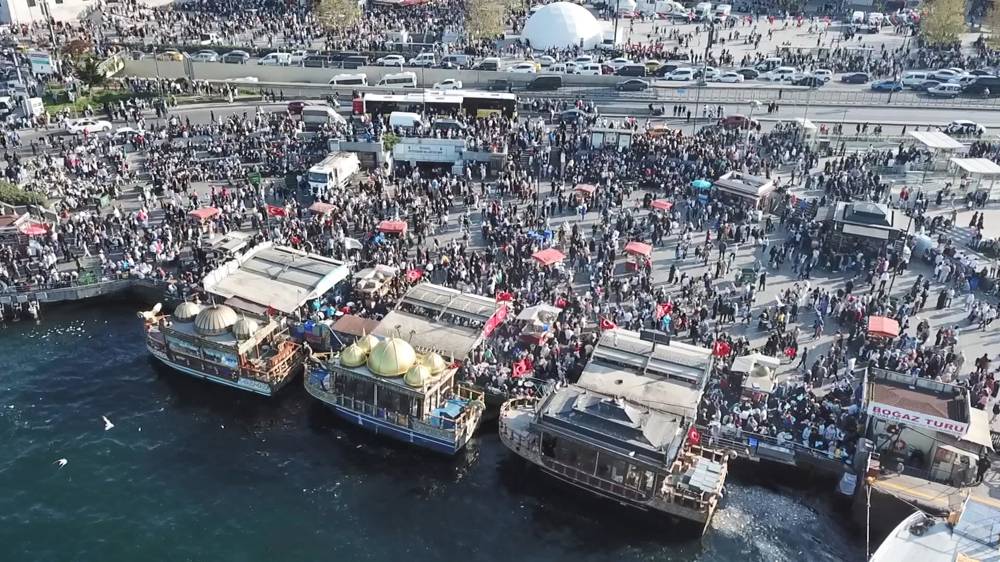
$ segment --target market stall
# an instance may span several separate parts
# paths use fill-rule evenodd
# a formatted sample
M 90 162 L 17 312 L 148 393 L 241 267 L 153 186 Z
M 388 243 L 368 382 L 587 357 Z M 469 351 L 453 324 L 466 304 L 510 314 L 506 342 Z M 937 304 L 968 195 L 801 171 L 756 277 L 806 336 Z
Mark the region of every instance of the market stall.
M 626 269 L 630 271 L 638 270 L 640 266 L 650 262 L 652 250 L 652 246 L 643 242 L 635 241 L 629 241 L 624 248 L 626 255 Z
M 553 324 L 563 309 L 558 307 L 545 304 L 541 304 L 526 308 L 517 315 L 516 320 L 522 323 L 522 328 L 519 339 L 527 343 L 540 344 L 549 338 L 554 336 L 553 329 Z
M 557 249 L 551 248 L 541 250 L 533 253 L 532 258 L 542 265 L 545 266 L 552 266 L 560 263 L 565 259 L 565 255 Z
M 380 222 L 377 228 L 380 233 L 392 235 L 404 235 L 407 230 L 407 225 L 406 221 L 398 220 L 386 220 Z

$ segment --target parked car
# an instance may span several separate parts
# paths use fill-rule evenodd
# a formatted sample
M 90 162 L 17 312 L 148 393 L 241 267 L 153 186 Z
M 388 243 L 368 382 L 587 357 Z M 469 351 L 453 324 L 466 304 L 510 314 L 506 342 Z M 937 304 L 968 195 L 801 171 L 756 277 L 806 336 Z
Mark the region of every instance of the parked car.
M 742 129 L 757 128 L 759 122 L 741 114 L 731 114 L 719 120 L 718 124 L 727 129 Z
M 740 73 L 736 71 L 727 71 L 720 74 L 717 81 L 724 83 L 741 83 L 745 80 L 744 76 Z
M 643 64 L 628 63 L 616 69 L 613 73 L 620 76 L 643 77 L 647 76 L 648 73 L 646 68 Z
M 621 91 L 644 91 L 649 87 L 649 83 L 647 81 L 636 78 L 635 79 L 631 79 L 620 82 L 615 86 L 616 90 Z
M 748 67 L 744 67 L 746 68 L 741 68 L 735 71 L 742 76 L 747 80 L 751 80 L 759 78 L 760 74 L 758 70 Z
M 809 74 L 815 77 L 821 79 L 825 83 L 831 81 L 833 74 L 832 70 L 828 69 L 821 69 L 812 70 Z
M 947 68 L 936 71 L 930 74 L 929 78 L 943 82 L 947 82 L 959 78 L 965 74 L 964 71 L 952 68 Z
M 800 73 L 793 67 L 779 67 L 761 76 L 763 79 L 774 82 L 790 82 Z
M 840 80 L 842 83 L 853 84 L 865 84 L 870 80 L 870 76 L 866 73 L 862 72 L 854 72 L 841 75 Z
M 425 52 L 419 54 L 408 61 L 409 66 L 424 67 L 433 67 L 437 61 L 435 54 L 430 52 Z
M 981 136 L 985 131 L 985 127 L 975 122 L 968 120 L 956 120 L 941 129 L 951 135 L 968 135 Z
M 665 78 L 671 81 L 689 81 L 695 79 L 695 69 L 687 67 L 689 68 L 679 68 L 668 74 Z
M 812 88 L 817 88 L 823 86 L 826 82 L 822 78 L 810 75 L 805 75 L 798 77 L 792 81 L 792 84 L 798 86 L 804 86 Z
M 715 81 L 721 73 L 720 70 L 714 67 L 707 66 L 702 69 L 698 69 L 696 76 L 701 79 L 703 76 L 706 81 Z
M 176 50 L 166 50 L 156 55 L 156 60 L 163 61 L 184 61 L 184 55 L 180 52 Z
M 222 62 L 227 63 L 246 64 L 251 57 L 247 51 L 241 50 L 235 50 L 224 54 L 221 58 Z
M 935 97 L 952 98 L 957 96 L 961 93 L 962 89 L 959 84 L 946 82 L 928 88 L 926 91 L 929 95 Z
M 903 87 L 902 82 L 895 80 L 879 80 L 871 84 L 871 90 L 879 92 L 895 92 L 902 91 Z
M 546 68 L 557 62 L 555 58 L 549 55 L 542 55 L 534 58 L 535 60 L 542 68 Z
M 536 63 L 532 62 L 521 62 L 523 63 L 518 63 L 511 66 L 507 69 L 508 72 L 517 73 L 530 73 L 532 74 L 537 73 L 537 67 Z
M 628 64 L 633 64 L 631 60 L 626 57 L 619 57 L 606 62 L 610 66 L 616 71 L 620 68 Z
M 393 54 L 376 59 L 376 66 L 398 66 L 400 67 L 405 65 L 406 61 L 404 57 L 400 55 Z
M 651 72 L 651 76 L 662 78 L 666 77 L 672 72 L 681 66 L 677 63 L 666 63 L 656 68 Z M 647 65 L 647 71 L 649 70 Z
M 926 80 L 922 82 L 913 86 L 912 89 L 915 91 L 921 91 L 926 92 L 930 88 L 937 86 L 943 82 L 935 80 Z
M 454 90 L 463 88 L 463 83 L 459 80 L 449 78 L 433 84 L 433 90 Z
M 192 60 L 198 62 L 217 62 L 220 57 L 218 53 L 214 51 L 210 50 L 202 50 L 197 52 L 193 55 L 191 57 Z
M 113 127 L 109 121 L 90 118 L 68 119 L 66 126 L 67 131 L 72 134 L 82 134 L 84 133 L 91 134 L 111 131 Z

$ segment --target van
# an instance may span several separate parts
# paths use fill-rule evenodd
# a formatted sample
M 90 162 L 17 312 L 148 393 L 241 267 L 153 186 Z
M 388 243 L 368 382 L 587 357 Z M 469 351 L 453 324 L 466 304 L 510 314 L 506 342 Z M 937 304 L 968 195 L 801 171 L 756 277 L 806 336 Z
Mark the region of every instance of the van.
M 389 124 L 390 128 L 394 128 L 398 127 L 406 129 L 416 128 L 422 126 L 421 116 L 417 113 L 407 112 L 395 111 L 390 113 L 389 120 Z
M 429 67 L 436 65 L 436 58 L 434 53 L 429 52 L 425 52 L 419 54 L 408 61 L 408 66 Z
M 876 12 L 871 12 L 867 14 L 867 23 L 875 25 L 881 25 L 886 17 L 882 13 Z
M 266 55 L 259 60 L 258 61 L 258 65 L 271 66 L 289 66 L 291 63 L 291 53 L 273 52 Z
M 851 18 L 851 24 L 860 24 L 865 23 L 866 16 L 865 12 L 861 11 L 853 11 Z
M 342 68 L 347 69 L 356 69 L 369 64 L 369 57 L 362 55 L 353 54 L 355 55 L 346 56 L 342 62 Z
M 904 87 L 914 87 L 929 79 L 929 73 L 922 71 L 907 71 L 902 75 L 901 80 Z
M 377 82 L 377 86 L 408 87 L 413 88 L 417 87 L 416 73 L 409 71 L 393 74 L 388 74 L 382 77 L 382 79 Z
M 955 83 L 943 83 L 936 86 L 932 86 L 926 90 L 929 95 L 935 97 L 939 97 L 952 98 L 958 96 L 962 91 L 962 85 Z
M 304 105 L 301 111 L 301 120 L 307 129 L 318 129 L 325 125 L 331 125 L 346 124 L 346 119 L 338 113 L 333 108 L 326 105 Z
M 616 74 L 620 76 L 641 77 L 647 76 L 647 67 L 643 64 L 625 64 L 617 70 Z
M 576 74 L 582 75 L 595 76 L 600 76 L 602 73 L 602 69 L 601 64 L 591 62 L 578 65 L 576 69 Z
M 721 23 L 725 21 L 731 14 L 732 9 L 731 5 L 725 4 L 721 4 L 716 7 L 714 14 L 713 21 L 717 23 Z
M 474 56 L 463 54 L 446 54 L 440 61 L 442 65 L 448 63 L 456 66 L 461 69 L 471 68 L 474 63 Z
M 782 57 L 769 57 L 760 63 L 759 63 L 754 67 L 757 71 L 762 72 L 767 72 L 781 66 L 783 61 Z
M 484 59 L 474 66 L 473 69 L 477 70 L 486 71 L 500 71 L 501 62 L 499 58 L 490 57 Z
M 339 74 L 334 76 L 329 82 L 330 85 L 337 86 L 368 86 L 366 74 L 360 73 L 362 74 Z
M 224 44 L 221 38 L 217 33 L 211 32 L 209 33 L 201 33 L 199 36 L 199 44 L 203 46 L 218 45 Z
M 354 153 L 336 152 L 330 154 L 320 162 L 310 168 L 307 173 L 307 181 L 314 195 L 323 195 L 327 190 L 345 188 L 350 178 L 361 170 L 359 157 Z
M 780 82 L 789 81 L 795 78 L 795 77 L 798 72 L 796 68 L 792 67 L 779 67 L 764 75 L 765 78 L 770 81 Z
M 707 19 L 711 16 L 712 10 L 712 4 L 709 2 L 698 3 L 695 7 L 694 12 L 696 19 L 700 20 Z
M 991 98 L 1000 95 L 1000 77 L 992 76 L 980 76 L 975 78 L 972 82 L 965 87 L 963 91 L 965 94 L 978 95 L 984 95 L 987 89 Z
M 536 77 L 527 84 L 527 90 L 540 91 L 557 90 L 562 87 L 563 81 L 561 76 L 557 75 L 543 75 Z

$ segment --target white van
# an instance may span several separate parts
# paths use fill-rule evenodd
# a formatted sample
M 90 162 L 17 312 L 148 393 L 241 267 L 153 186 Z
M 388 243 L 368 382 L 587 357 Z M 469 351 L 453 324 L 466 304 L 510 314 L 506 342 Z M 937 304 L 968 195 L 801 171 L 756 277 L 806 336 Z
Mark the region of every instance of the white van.
M 939 97 L 952 98 L 958 96 L 962 91 L 962 86 L 957 83 L 952 83 L 943 83 L 932 87 L 927 90 L 928 95 L 935 97 Z
M 334 76 L 329 82 L 330 85 L 337 86 L 367 86 L 367 76 L 363 73 L 358 74 L 339 74 Z
M 853 11 L 851 18 L 851 23 L 856 24 L 861 24 L 865 23 L 866 16 L 865 12 L 861 11 Z
M 576 68 L 575 73 L 581 75 L 596 76 L 600 76 L 602 73 L 602 65 L 598 63 L 589 63 L 579 64 Z
M 759 72 L 768 72 L 772 70 L 781 66 L 784 60 L 780 57 L 768 57 L 762 62 L 757 64 L 754 68 Z
M 388 74 L 382 77 L 382 79 L 377 82 L 376 86 L 384 86 L 407 87 L 415 88 L 417 86 L 416 73 L 408 71 L 394 74 Z
M 347 183 L 361 168 L 359 158 L 355 153 L 335 152 L 330 154 L 320 162 L 310 168 L 307 173 L 307 181 L 314 195 L 320 195 L 331 189 L 340 189 L 345 188 Z
M 911 88 L 921 84 L 925 81 L 929 79 L 929 73 L 925 71 L 907 71 L 902 75 L 901 80 L 902 86 Z
M 274 52 L 266 55 L 259 60 L 258 61 L 258 65 L 273 66 L 289 66 L 291 63 L 291 53 Z
M 792 67 L 779 67 L 764 75 L 765 78 L 770 81 L 781 82 L 792 80 L 798 72 L 796 68 Z
M 301 119 L 306 128 L 317 129 L 324 125 L 329 125 L 346 124 L 346 119 L 342 116 L 332 107 L 325 105 L 304 105 L 301 114 Z
M 698 3 L 695 7 L 694 12 L 696 19 L 701 20 L 710 18 L 712 13 L 712 9 L 713 5 L 709 2 Z
M 421 117 L 418 113 L 394 111 L 389 115 L 389 126 L 392 128 L 400 127 L 405 129 L 421 127 L 422 123 Z
M 425 52 L 419 54 L 408 61 L 408 66 L 429 67 L 434 66 L 436 63 L 435 53 Z
M 719 22 L 724 22 L 731 14 L 732 10 L 732 6 L 727 4 L 721 4 L 716 6 L 714 14 L 714 21 Z
M 877 12 L 871 12 L 867 14 L 867 23 L 875 25 L 881 25 L 885 18 L 884 14 Z

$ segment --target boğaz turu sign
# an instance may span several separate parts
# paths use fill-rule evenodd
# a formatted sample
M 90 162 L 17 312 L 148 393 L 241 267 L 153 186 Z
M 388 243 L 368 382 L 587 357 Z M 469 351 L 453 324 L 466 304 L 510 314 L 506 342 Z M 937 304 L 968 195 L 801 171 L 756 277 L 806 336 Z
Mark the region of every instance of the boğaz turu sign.
M 959 438 L 964 437 L 968 430 L 968 423 L 943 418 L 877 402 L 870 402 L 867 410 L 868 414 L 880 419 L 896 422 L 909 426 L 925 428 L 949 434 Z

